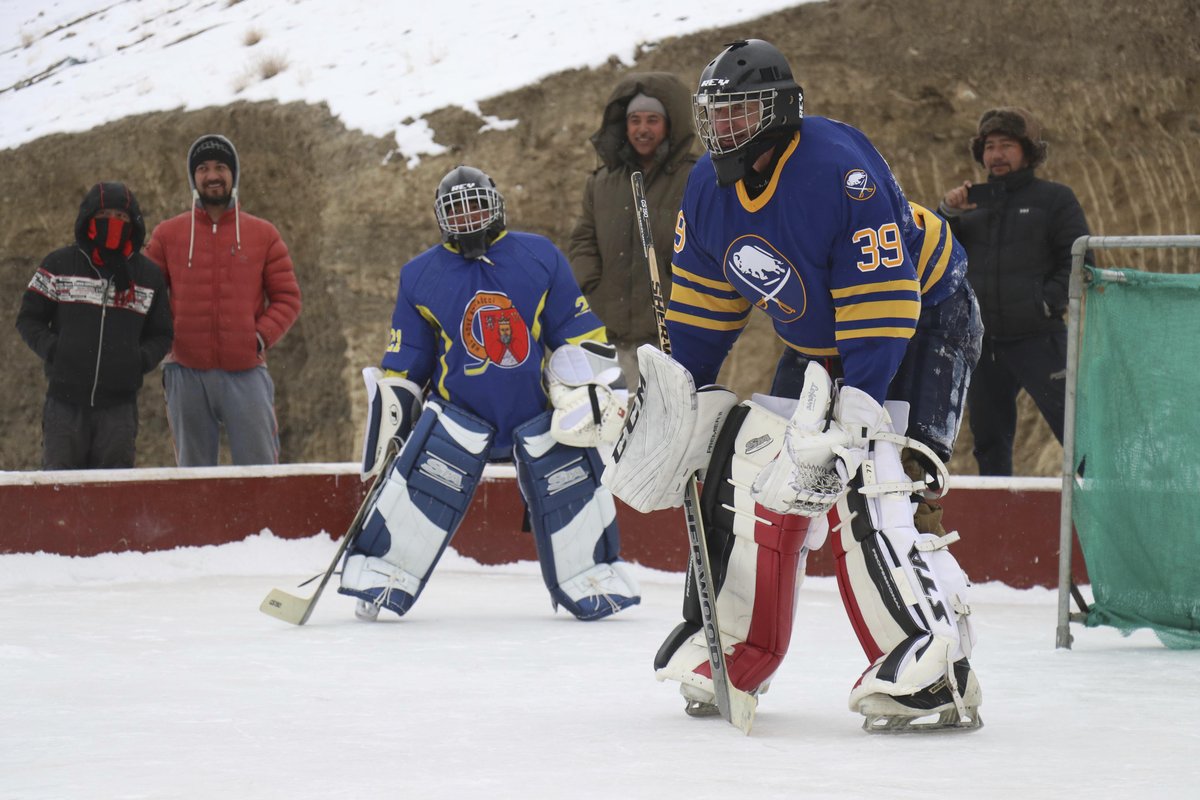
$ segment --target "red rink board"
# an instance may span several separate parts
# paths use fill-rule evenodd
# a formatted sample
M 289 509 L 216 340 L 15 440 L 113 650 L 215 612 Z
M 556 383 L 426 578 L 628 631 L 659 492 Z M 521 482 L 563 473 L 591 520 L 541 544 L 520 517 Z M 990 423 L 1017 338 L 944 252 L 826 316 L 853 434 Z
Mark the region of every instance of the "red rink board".
M 44 552 L 85 557 L 105 552 L 148 551 L 235 542 L 266 529 L 283 538 L 309 537 L 324 530 L 339 538 L 351 520 L 366 490 L 353 464 L 333 464 L 246 468 L 175 469 L 46 473 L 0 473 L 0 553 Z M 1058 586 L 1059 492 L 1056 479 L 964 479 L 952 480 L 952 491 L 944 499 L 946 527 L 960 530 L 963 539 L 952 550 L 973 582 L 998 581 L 1017 588 Z M 487 565 L 536 559 L 532 535 L 521 531 L 523 505 L 510 469 L 491 467 L 452 546 L 460 553 Z M 657 569 L 681 572 L 687 565 L 687 537 L 679 509 L 642 515 L 618 503 L 624 559 Z M 808 575 L 833 575 L 829 545 L 810 555 Z M 1076 582 L 1087 582 L 1081 562 L 1076 564 Z

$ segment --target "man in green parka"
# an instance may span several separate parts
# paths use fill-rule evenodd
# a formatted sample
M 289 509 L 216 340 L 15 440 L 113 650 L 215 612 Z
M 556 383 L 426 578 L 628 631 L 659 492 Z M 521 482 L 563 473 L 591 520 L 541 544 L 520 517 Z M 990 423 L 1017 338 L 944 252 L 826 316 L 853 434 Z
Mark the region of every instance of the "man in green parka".
M 697 158 L 692 149 L 696 140 L 689 90 L 673 73 L 631 73 L 618 83 L 605 106 L 600 129 L 590 138 L 602 164 L 588 177 L 583 195 L 582 210 L 571 235 L 568 256 L 575 276 L 592 309 L 607 326 L 609 341 L 617 347 L 622 369 L 632 385 L 637 375 L 636 348 L 644 343 L 658 344 L 647 270 L 631 192 L 630 175 L 639 169 L 644 175 L 651 225 L 660 270 L 669 275 L 676 220 L 688 175 Z M 664 294 L 670 290 L 669 279 L 662 284 Z

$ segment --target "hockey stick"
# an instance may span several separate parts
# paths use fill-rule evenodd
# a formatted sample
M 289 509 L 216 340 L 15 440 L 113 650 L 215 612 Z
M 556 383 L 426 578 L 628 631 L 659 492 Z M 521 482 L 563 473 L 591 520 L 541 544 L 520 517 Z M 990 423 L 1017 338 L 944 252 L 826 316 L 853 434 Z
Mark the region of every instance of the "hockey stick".
M 279 589 L 272 589 L 260 605 L 260 611 L 270 616 L 295 625 L 304 625 L 311 615 L 320 597 L 347 549 L 358 536 L 366 513 L 374 505 L 374 501 L 385 484 L 386 468 L 376 475 L 371 487 L 358 510 L 312 596 L 308 598 L 299 597 Z M 300 586 L 305 585 L 313 580 L 311 578 Z M 388 454 L 394 454 L 394 447 Z
M 702 518 L 697 511 L 699 493 L 697 478 L 695 472 L 688 478 L 683 505 L 691 555 L 691 563 L 706 641 L 716 704 L 723 718 L 748 735 L 753 724 L 757 701 L 755 697 L 732 686 L 727 672 L 725 655 L 720 635 L 711 566 L 708 557 L 707 540 Z M 650 224 L 643 175 L 639 170 L 631 175 L 631 182 L 639 230 L 648 265 L 653 305 L 661 350 L 669 356 L 671 347 L 665 320 L 666 314 L 659 271 Z

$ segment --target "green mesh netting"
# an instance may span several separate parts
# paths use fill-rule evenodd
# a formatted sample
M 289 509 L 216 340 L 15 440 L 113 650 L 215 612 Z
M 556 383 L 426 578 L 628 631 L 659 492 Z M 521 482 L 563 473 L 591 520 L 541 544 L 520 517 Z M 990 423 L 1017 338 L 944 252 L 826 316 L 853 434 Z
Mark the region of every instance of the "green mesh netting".
M 1076 401 L 1076 474 L 1083 473 L 1074 491 L 1073 514 L 1095 599 L 1087 618 L 1087 626 L 1110 625 L 1127 634 L 1137 628 L 1151 628 L 1168 648 L 1200 648 L 1200 275 L 1167 275 L 1128 270 L 1109 270 L 1124 277 L 1123 281 L 1106 279 L 1102 270 L 1089 269 L 1094 280 L 1087 286 Z

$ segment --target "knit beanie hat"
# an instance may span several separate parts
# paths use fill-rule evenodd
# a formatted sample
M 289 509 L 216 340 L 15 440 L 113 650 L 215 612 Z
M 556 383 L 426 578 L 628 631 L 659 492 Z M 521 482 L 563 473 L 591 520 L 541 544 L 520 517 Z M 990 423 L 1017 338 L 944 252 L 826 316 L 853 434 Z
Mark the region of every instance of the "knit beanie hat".
M 647 112 L 656 113 L 664 117 L 669 119 L 664 105 L 660 100 L 640 92 L 629 101 L 626 110 L 626 116 L 639 112 Z
M 188 159 L 189 176 L 194 180 L 195 172 L 198 166 L 203 162 L 213 160 L 226 164 L 232 173 L 234 185 L 237 186 L 238 159 L 232 144 L 226 137 L 215 134 L 208 134 L 201 137 L 194 142 L 189 150 Z
M 970 142 L 972 155 L 979 164 L 983 166 L 983 152 L 985 140 L 989 134 L 998 133 L 1006 135 L 1021 142 L 1030 168 L 1039 166 L 1046 161 L 1048 145 L 1042 138 L 1042 126 L 1030 112 L 1020 107 L 1001 107 L 985 111 L 979 121 L 977 134 Z

